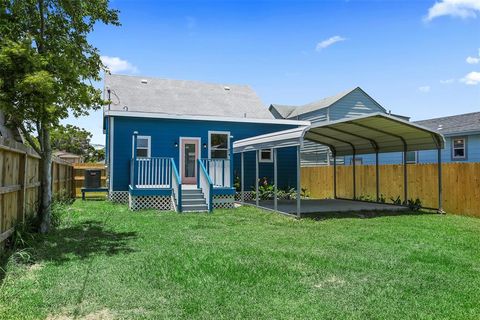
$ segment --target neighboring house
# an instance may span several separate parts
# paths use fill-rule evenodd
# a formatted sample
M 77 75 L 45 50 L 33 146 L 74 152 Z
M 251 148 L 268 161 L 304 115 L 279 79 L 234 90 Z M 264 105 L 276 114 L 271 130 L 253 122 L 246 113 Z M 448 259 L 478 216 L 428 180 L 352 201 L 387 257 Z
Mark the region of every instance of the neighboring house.
M 413 122 L 416 124 L 443 134 L 445 138 L 445 147 L 442 151 L 442 162 L 446 163 L 453 162 L 480 162 L 480 112 L 470 113 L 450 116 L 430 119 Z M 438 159 L 437 153 L 434 149 L 430 151 L 412 151 L 407 153 L 407 163 L 413 164 L 418 163 L 436 163 Z M 380 154 L 380 164 L 399 164 L 403 162 L 403 154 L 399 153 L 389 153 L 385 154 Z M 356 158 L 357 164 L 375 164 L 375 159 L 374 155 L 364 155 Z M 351 157 L 346 157 L 346 164 L 351 164 Z
M 54 151 L 53 153 L 53 157 L 54 156 L 70 163 L 83 163 L 83 157 L 80 155 L 75 154 L 64 151 Z
M 314 125 L 326 121 L 332 121 L 364 115 L 366 114 L 379 112 L 386 113 L 390 113 L 382 106 L 364 91 L 359 87 L 345 91 L 333 96 L 314 102 L 300 106 L 292 106 L 272 104 L 269 109 L 276 118 L 281 119 L 291 119 L 309 121 Z M 316 143 L 306 141 L 302 147 L 301 154 L 302 166 L 328 165 L 333 161 L 329 148 Z M 340 157 L 336 159 L 339 164 L 344 163 L 344 157 Z M 394 115 L 404 120 L 408 120 L 408 117 Z
M 232 141 L 309 124 L 301 121 L 275 119 L 250 87 L 243 85 L 230 85 L 118 75 L 105 75 L 105 98 L 112 102 L 104 111 L 104 130 L 106 134 L 106 151 L 110 196 L 113 201 L 129 202 L 130 208 L 135 209 L 147 207 L 185 211 L 210 210 L 214 207 L 232 207 L 234 199 L 234 182 L 240 171 L 239 155 L 233 156 Z M 280 174 L 278 184 L 280 188 L 296 187 L 296 157 L 295 148 L 285 148 L 279 151 L 282 155 L 282 160 L 278 165 Z M 250 152 L 245 155 L 245 189 L 250 190 L 255 184 L 255 152 Z M 271 178 L 273 170 L 271 150 L 263 150 L 261 154 L 259 173 L 261 177 Z M 211 191 L 205 184 L 210 180 L 214 186 Z M 184 188 L 177 187 L 180 182 Z

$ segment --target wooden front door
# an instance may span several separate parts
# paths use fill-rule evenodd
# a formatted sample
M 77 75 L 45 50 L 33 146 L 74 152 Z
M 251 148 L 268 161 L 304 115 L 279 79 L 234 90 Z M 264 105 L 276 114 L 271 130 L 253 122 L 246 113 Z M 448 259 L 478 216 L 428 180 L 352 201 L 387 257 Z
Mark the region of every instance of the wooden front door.
M 198 151 L 199 149 L 199 140 L 186 138 L 181 140 L 181 145 L 180 156 L 182 180 L 182 184 L 197 184 L 197 161 L 199 157 Z

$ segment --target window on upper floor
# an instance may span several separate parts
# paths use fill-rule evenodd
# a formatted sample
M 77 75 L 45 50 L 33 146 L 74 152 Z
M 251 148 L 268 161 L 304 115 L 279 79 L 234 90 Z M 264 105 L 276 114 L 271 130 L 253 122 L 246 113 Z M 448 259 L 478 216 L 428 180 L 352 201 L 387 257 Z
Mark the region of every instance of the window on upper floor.
M 273 162 L 273 149 L 269 148 L 270 149 L 264 149 L 260 150 L 260 157 L 259 162 Z
M 409 164 L 416 164 L 417 162 L 418 152 L 416 151 L 408 151 L 406 155 L 406 163 Z
M 137 158 L 146 158 L 151 157 L 151 137 L 149 136 L 137 136 Z M 133 156 L 133 149 L 132 151 L 132 158 Z
M 210 131 L 209 134 L 209 158 L 214 159 L 228 159 L 229 157 L 230 136 L 230 132 Z
M 452 140 L 452 159 L 455 160 L 465 160 L 467 157 L 467 141 L 466 137 L 453 137 Z

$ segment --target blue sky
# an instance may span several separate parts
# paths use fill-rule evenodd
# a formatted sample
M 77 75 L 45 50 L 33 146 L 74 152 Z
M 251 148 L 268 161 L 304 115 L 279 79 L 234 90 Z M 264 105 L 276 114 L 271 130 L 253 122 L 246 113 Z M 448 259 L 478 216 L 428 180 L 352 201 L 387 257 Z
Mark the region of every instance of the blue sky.
M 178 79 L 198 80 L 211 82 L 249 84 L 258 94 L 266 105 L 273 103 L 298 105 L 314 101 L 359 85 L 382 105 L 393 112 L 410 116 L 415 120 L 480 110 L 480 0 L 360 1 L 241 1 L 112 1 L 111 6 L 120 10 L 121 27 L 98 26 L 89 39 L 100 51 L 111 70 L 119 73 Z M 99 111 L 80 119 L 70 118 L 65 121 L 85 128 L 94 134 L 93 143 L 105 143 L 102 131 L 102 113 Z

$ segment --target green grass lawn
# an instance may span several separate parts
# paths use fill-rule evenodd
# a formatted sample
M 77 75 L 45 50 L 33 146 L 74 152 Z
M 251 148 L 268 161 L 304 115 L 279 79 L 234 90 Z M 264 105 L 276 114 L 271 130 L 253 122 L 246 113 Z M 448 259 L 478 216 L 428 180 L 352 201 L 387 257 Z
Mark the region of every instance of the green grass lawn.
M 124 206 L 98 201 L 76 201 L 67 211 L 61 226 L 46 237 L 39 239 L 30 251 L 35 254 L 29 264 L 9 261 L 0 290 L 0 319 L 140 319 L 183 318 L 318 319 L 400 319 L 411 318 L 434 319 L 480 319 L 480 219 L 434 214 L 386 216 L 366 219 L 353 218 L 313 220 L 309 219 L 298 220 L 253 208 L 218 210 L 213 214 L 189 214 L 161 213 L 153 211 L 131 212 Z

